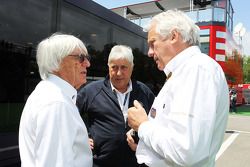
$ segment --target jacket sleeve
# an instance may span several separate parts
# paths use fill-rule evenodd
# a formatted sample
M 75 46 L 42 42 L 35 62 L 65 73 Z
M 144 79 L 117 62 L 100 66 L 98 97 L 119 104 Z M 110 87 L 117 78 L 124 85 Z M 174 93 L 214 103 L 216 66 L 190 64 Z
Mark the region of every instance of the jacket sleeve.
M 82 118 L 87 128 L 88 129 L 89 129 L 88 118 L 87 112 L 86 112 L 88 108 L 89 96 L 87 96 L 87 89 L 88 88 L 84 87 L 82 88 L 78 91 L 77 96 L 76 104 Z
M 155 96 L 152 91 L 148 88 L 147 95 L 148 96 L 149 108 L 147 112 L 148 113 L 154 101 L 155 97 Z
M 148 88 L 145 84 L 141 85 L 143 86 L 143 91 L 145 95 L 147 100 L 147 104 L 143 106 L 145 110 L 147 113 L 148 114 L 153 103 L 155 98 L 155 96 L 149 87 Z
M 84 105 L 86 102 L 86 97 L 85 99 L 86 95 L 86 91 L 85 87 L 83 87 L 80 89 L 79 90 L 77 94 L 77 97 L 76 104 L 79 111 L 81 113 L 83 109 Z

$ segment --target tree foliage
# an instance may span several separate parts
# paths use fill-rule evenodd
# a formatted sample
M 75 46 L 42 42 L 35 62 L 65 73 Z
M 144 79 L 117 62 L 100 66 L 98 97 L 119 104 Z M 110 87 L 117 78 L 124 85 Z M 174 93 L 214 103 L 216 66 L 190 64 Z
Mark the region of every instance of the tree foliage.
M 242 84 L 244 82 L 243 79 L 243 60 L 241 56 L 237 50 L 234 50 L 232 53 L 232 55 L 228 57 L 227 58 L 225 62 L 224 69 L 223 67 L 226 77 L 227 77 L 227 81 L 229 85 L 233 85 Z
M 246 56 L 246 54 L 243 58 L 243 73 L 244 77 L 243 75 L 244 79 L 244 83 L 250 83 L 250 56 Z

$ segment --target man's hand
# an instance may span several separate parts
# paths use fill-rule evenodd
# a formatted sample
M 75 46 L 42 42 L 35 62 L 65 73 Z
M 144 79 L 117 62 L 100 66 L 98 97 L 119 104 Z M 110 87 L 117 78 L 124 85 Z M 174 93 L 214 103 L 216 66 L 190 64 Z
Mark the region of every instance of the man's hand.
M 137 145 L 134 140 L 132 136 L 132 134 L 134 130 L 132 129 L 131 129 L 126 133 L 127 136 L 127 140 L 128 144 L 131 149 L 131 150 L 136 151 Z
M 92 151 L 94 148 L 94 143 L 93 139 L 89 138 L 89 144 Z
M 129 108 L 128 111 L 128 125 L 133 129 L 136 131 L 138 131 L 138 129 L 141 124 L 142 123 L 149 120 L 148 119 L 148 118 L 144 108 L 141 105 L 137 100 L 134 100 L 134 107 Z

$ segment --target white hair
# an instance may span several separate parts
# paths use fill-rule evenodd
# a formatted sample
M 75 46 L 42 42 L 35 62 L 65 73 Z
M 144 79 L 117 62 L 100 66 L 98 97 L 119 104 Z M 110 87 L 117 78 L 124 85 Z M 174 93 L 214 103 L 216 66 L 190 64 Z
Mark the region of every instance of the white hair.
M 149 24 L 143 29 L 148 32 L 152 27 L 152 26 L 156 26 L 156 32 L 161 36 L 164 38 L 168 38 L 171 35 L 172 31 L 176 31 L 182 35 L 183 41 L 184 42 L 188 43 L 190 45 L 199 45 L 200 43 L 199 28 L 184 12 L 177 10 L 169 10 L 165 12 L 163 12 L 153 17 Z
M 87 54 L 87 50 L 83 42 L 79 39 L 72 35 L 63 34 L 55 33 L 50 36 L 39 43 L 37 49 L 37 54 L 36 56 L 37 62 L 39 69 L 40 76 L 43 80 L 47 78 L 49 74 L 59 70 L 59 67 L 61 62 L 63 58 L 69 55 L 76 49 L 80 49 L 83 54 Z
M 124 59 L 128 61 L 131 65 L 132 66 L 134 65 L 133 60 L 134 59 L 133 56 L 132 50 L 129 46 L 121 45 L 118 45 L 114 46 L 111 50 L 111 51 L 109 55 L 108 61 L 108 65 L 110 65 L 111 61 L 120 59 Z

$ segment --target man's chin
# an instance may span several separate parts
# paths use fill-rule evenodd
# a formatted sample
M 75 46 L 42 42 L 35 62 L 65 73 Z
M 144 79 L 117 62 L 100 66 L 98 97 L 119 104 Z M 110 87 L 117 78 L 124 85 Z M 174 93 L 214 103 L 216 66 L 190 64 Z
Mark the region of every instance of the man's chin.
M 82 79 L 82 82 L 77 83 L 74 87 L 77 89 L 81 87 L 81 86 L 87 82 L 85 78 L 83 81 Z
M 164 69 L 164 67 L 160 65 L 157 65 L 158 70 L 163 71 Z

